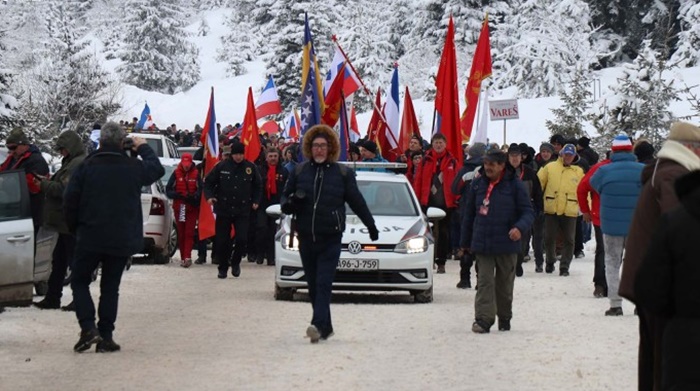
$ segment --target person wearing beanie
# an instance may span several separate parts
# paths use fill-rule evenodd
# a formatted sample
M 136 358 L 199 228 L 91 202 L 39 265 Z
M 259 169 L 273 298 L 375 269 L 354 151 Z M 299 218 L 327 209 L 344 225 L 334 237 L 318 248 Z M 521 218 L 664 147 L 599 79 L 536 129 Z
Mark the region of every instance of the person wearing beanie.
M 620 269 L 622 264 L 624 247 L 641 188 L 641 173 L 644 165 L 636 161 L 636 156 L 632 153 L 633 145 L 626 134 L 620 134 L 613 140 L 611 148 L 612 152 L 610 164 L 600 167 L 590 180 L 591 187 L 600 195 L 600 216 L 605 252 L 605 269 L 610 307 L 605 313 L 606 316 L 619 316 L 623 314 L 621 305 L 622 300 L 618 293 L 620 277 Z
M 599 159 L 599 154 L 590 148 L 590 141 L 591 141 L 588 137 L 584 136 L 577 140 L 576 146 L 579 156 L 587 161 L 588 165 L 592 166 L 598 163 Z
M 243 254 L 247 253 L 249 227 L 252 211 L 257 210 L 262 198 L 263 184 L 258 167 L 244 158 L 245 147 L 242 143 L 235 141 L 230 144 L 231 152 L 230 157 L 221 160 L 205 177 L 203 191 L 208 204 L 213 206 L 216 216 L 215 237 L 214 242 L 217 248 L 215 252 L 218 263 L 218 278 L 226 279 L 229 266 L 234 277 L 239 277 L 241 272 L 240 264 Z M 232 225 L 235 231 L 234 244 L 231 239 L 231 229 Z
M 642 188 L 629 231 L 626 243 L 619 292 L 620 296 L 637 304 L 640 327 L 639 369 L 638 377 L 640 389 L 661 389 L 661 365 L 662 359 L 657 348 L 663 343 L 667 315 L 659 313 L 638 304 L 635 292 L 637 273 L 651 241 L 653 229 L 659 225 L 662 215 L 678 207 L 679 202 L 673 186 L 676 180 L 692 171 L 700 170 L 700 127 L 686 122 L 677 122 L 672 124 L 668 138 L 663 144 L 657 155 L 656 163 L 645 166 L 641 176 Z
M 315 125 L 304 134 L 302 148 L 304 155 L 308 160 L 300 164 L 291 172 L 282 192 L 281 209 L 284 214 L 294 218 L 290 229 L 297 234 L 299 252 L 308 288 L 313 313 L 311 323 L 306 330 L 306 335 L 312 344 L 330 338 L 334 333 L 330 307 L 333 282 L 340 256 L 342 235 L 345 230 L 346 203 L 367 228 L 370 240 L 375 241 L 379 240 L 379 233 L 372 215 L 358 187 L 354 171 L 338 163 L 340 152 L 340 141 L 335 131 L 327 125 Z
M 653 163 L 655 160 L 654 153 L 655 155 L 655 150 L 652 144 L 648 140 L 644 139 L 640 139 L 634 144 L 633 153 L 637 156 L 637 160 L 645 165 Z
M 36 185 L 35 178 L 43 180 L 47 178 L 49 174 L 49 168 L 47 163 L 38 147 L 30 143 L 29 139 L 22 128 L 14 128 L 9 134 L 5 142 L 6 147 L 9 152 L 7 157 L 4 162 L 0 165 L 0 172 L 12 170 L 24 170 L 30 195 L 30 206 L 35 237 L 43 223 L 42 212 L 44 201 L 44 196 L 41 192 L 41 188 Z
M 560 276 L 568 276 L 570 264 L 574 254 L 577 218 L 579 214 L 578 204 L 576 198 L 576 189 L 584 174 L 583 169 L 573 163 L 577 157 L 575 146 L 571 144 L 566 144 L 562 148 L 558 159 L 539 170 L 538 175 L 543 189 L 544 197 L 545 228 L 544 233 L 546 253 L 546 263 L 545 272 L 550 273 L 554 272 L 556 259 L 555 252 L 557 238 L 560 233 L 564 240 L 560 264 Z
M 534 161 L 537 167 L 536 166 L 537 171 L 538 171 L 549 163 L 557 160 L 557 156 L 555 153 L 555 149 L 553 145 L 549 143 L 545 142 L 546 143 L 542 143 L 539 150 L 540 152 L 535 156 Z
M 379 153 L 378 148 L 376 143 L 370 140 L 368 140 L 360 145 L 360 150 L 362 158 L 362 162 L 371 162 L 375 163 L 384 162 L 388 162 Z M 367 171 L 386 172 L 386 168 L 358 168 L 357 171 Z

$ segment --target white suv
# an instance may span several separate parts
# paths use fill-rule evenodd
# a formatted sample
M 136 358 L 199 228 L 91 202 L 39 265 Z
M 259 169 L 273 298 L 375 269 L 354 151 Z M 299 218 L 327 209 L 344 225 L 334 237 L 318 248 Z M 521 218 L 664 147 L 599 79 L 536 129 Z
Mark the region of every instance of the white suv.
M 126 137 L 140 137 L 145 139 L 147 143 L 155 152 L 159 158 L 179 159 L 180 155 L 177 144 L 166 136 L 159 133 L 129 133 Z
M 433 301 L 433 274 L 434 242 L 429 220 L 439 220 L 445 216 L 445 212 L 436 208 L 428 208 L 427 214 L 423 214 L 418 200 L 410 184 L 404 175 L 399 174 L 358 171 L 357 184 L 368 205 L 379 231 L 379 239 L 375 242 L 370 241 L 367 229 L 346 204 L 346 228 L 342 238 L 341 254 L 333 286 L 333 290 L 373 290 L 384 291 L 401 290 L 411 292 L 415 302 L 427 303 Z M 292 300 L 295 290 L 308 288 L 298 249 L 298 242 L 295 235 L 290 239 L 290 227 L 291 217 L 282 215 L 275 245 L 276 276 L 275 281 L 275 300 Z M 280 205 L 272 205 L 265 211 L 272 216 L 281 216 Z
M 154 263 L 160 264 L 169 263 L 170 259 L 177 250 L 177 232 L 175 227 L 174 216 L 170 201 L 167 197 L 165 191 L 165 185 L 159 180 L 149 186 L 142 187 L 141 194 L 141 202 L 143 218 L 144 244 L 144 248 L 143 253 L 153 260 Z

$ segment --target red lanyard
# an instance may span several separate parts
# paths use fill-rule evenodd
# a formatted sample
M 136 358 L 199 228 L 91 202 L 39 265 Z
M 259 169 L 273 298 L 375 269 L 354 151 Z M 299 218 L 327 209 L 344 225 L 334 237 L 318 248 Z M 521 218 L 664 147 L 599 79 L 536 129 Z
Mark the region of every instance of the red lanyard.
M 489 183 L 489 187 L 487 189 L 486 195 L 483 201 L 483 205 L 488 206 L 490 202 L 490 197 L 492 192 L 494 188 L 502 179 L 505 173 L 505 171 L 503 171 L 500 176 L 495 182 L 491 182 Z

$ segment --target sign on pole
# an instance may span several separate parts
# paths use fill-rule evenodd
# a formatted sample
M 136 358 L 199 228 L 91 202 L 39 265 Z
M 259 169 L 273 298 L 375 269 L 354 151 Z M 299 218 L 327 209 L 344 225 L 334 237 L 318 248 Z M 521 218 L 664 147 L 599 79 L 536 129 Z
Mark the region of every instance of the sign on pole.
M 518 103 L 517 99 L 510 99 L 506 100 L 489 100 L 489 108 L 491 121 L 500 120 L 515 119 L 519 119 L 519 114 Z

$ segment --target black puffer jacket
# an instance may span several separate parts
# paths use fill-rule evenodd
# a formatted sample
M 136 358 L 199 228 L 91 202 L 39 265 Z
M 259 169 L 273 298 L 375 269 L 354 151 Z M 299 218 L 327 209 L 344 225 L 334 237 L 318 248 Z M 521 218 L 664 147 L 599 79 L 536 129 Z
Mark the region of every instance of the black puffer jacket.
M 337 163 L 324 163 L 318 164 L 310 160 L 309 162 L 300 163 L 289 176 L 282 195 L 282 203 L 286 202 L 290 195 L 303 191 L 305 196 L 298 204 L 298 211 L 295 215 L 297 232 L 301 236 L 312 237 L 314 241 L 322 241 L 324 236 L 340 235 L 344 232 L 346 215 L 345 202 L 349 205 L 367 228 L 375 226 L 374 220 L 364 199 L 358 188 L 354 171 L 346 167 L 342 167 Z
M 231 157 L 219 162 L 206 176 L 203 189 L 206 199 L 215 198 L 214 211 L 217 215 L 236 216 L 248 214 L 252 211 L 252 204 L 260 204 L 263 187 L 259 171 L 256 165 L 246 160 L 236 163 Z
M 697 370 L 698 356 L 700 349 L 700 284 L 700 262 L 698 262 L 700 250 L 700 171 L 694 171 L 676 180 L 675 187 L 681 206 L 663 215 L 653 237 L 648 251 L 637 274 L 635 286 L 636 303 L 651 312 L 669 319 L 662 341 L 662 375 L 663 389 L 700 390 L 700 374 Z

